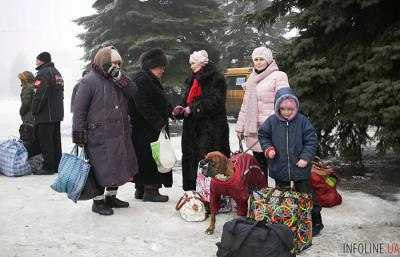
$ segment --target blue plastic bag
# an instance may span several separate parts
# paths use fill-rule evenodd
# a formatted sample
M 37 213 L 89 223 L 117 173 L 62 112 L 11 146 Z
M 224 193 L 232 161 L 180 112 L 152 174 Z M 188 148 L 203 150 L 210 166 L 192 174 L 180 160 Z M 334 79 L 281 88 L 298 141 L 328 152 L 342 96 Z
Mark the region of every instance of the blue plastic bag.
M 79 150 L 76 144 L 70 154 L 64 153 L 62 155 L 58 169 L 58 175 L 51 187 L 54 190 L 61 193 L 67 193 L 68 198 L 76 203 L 78 200 L 85 185 L 90 169 L 90 165 L 88 160 L 85 154 L 85 150 L 83 148 L 80 154 L 78 154 Z
M 28 162 L 28 154 L 27 150 L 23 144 L 19 139 L 13 138 L 0 143 L 0 173 L 4 174 L 5 176 L 9 176 L 13 177 L 26 175 L 31 173 L 31 168 Z

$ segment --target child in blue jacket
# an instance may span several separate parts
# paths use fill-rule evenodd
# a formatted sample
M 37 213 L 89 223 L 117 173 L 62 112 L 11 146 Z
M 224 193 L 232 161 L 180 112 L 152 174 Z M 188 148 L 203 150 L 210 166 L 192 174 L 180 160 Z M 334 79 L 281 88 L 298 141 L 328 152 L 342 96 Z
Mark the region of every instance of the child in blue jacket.
M 294 186 L 297 191 L 305 193 L 312 193 L 313 197 L 313 208 L 312 212 L 313 232 L 314 237 L 323 229 L 322 219 L 320 213 L 321 208 L 316 199 L 308 180 L 311 174 L 312 161 L 315 156 L 318 144 L 317 136 L 314 128 L 308 119 L 299 112 L 299 103 L 298 99 L 291 88 L 287 87 L 277 91 L 275 98 L 275 114 L 270 116 L 263 124 L 258 131 L 258 135 L 260 143 L 265 155 L 269 160 L 270 164 L 269 171 L 269 176 L 275 179 L 276 186 L 279 188 L 286 188 L 290 187 L 290 182 L 294 180 Z

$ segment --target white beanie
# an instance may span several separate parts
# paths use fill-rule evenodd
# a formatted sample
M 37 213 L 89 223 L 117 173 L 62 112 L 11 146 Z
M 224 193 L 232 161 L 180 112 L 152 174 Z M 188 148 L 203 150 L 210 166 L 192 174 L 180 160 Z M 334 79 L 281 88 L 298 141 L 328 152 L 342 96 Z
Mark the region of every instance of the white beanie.
M 189 63 L 194 63 L 199 64 L 203 66 L 204 66 L 209 63 L 208 54 L 205 50 L 201 50 L 199 51 L 195 51 L 191 54 L 189 59 Z
M 273 58 L 272 51 L 270 49 L 263 46 L 254 49 L 252 55 L 252 60 L 254 61 L 255 58 L 262 58 L 268 62 L 268 63 L 272 62 Z

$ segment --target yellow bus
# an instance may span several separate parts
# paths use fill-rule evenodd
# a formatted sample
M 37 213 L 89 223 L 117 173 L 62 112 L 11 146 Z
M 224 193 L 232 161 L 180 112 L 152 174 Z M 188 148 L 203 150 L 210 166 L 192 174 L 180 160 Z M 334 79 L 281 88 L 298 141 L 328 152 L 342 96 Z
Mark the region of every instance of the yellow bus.
M 227 68 L 224 74 L 227 83 L 226 106 L 227 115 L 237 118 L 239 113 L 243 98 L 244 92 L 242 85 L 248 78 L 252 71 L 252 67 L 246 67 L 242 68 Z

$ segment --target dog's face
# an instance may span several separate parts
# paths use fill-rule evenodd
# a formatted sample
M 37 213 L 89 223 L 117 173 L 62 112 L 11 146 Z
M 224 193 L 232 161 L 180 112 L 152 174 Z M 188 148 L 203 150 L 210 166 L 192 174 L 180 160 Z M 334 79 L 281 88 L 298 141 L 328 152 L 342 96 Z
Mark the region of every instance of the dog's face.
M 219 174 L 225 174 L 227 167 L 228 158 L 225 155 L 218 151 L 214 151 L 207 154 L 205 158 L 199 162 L 199 168 L 200 168 L 203 175 L 209 177 L 214 177 Z

